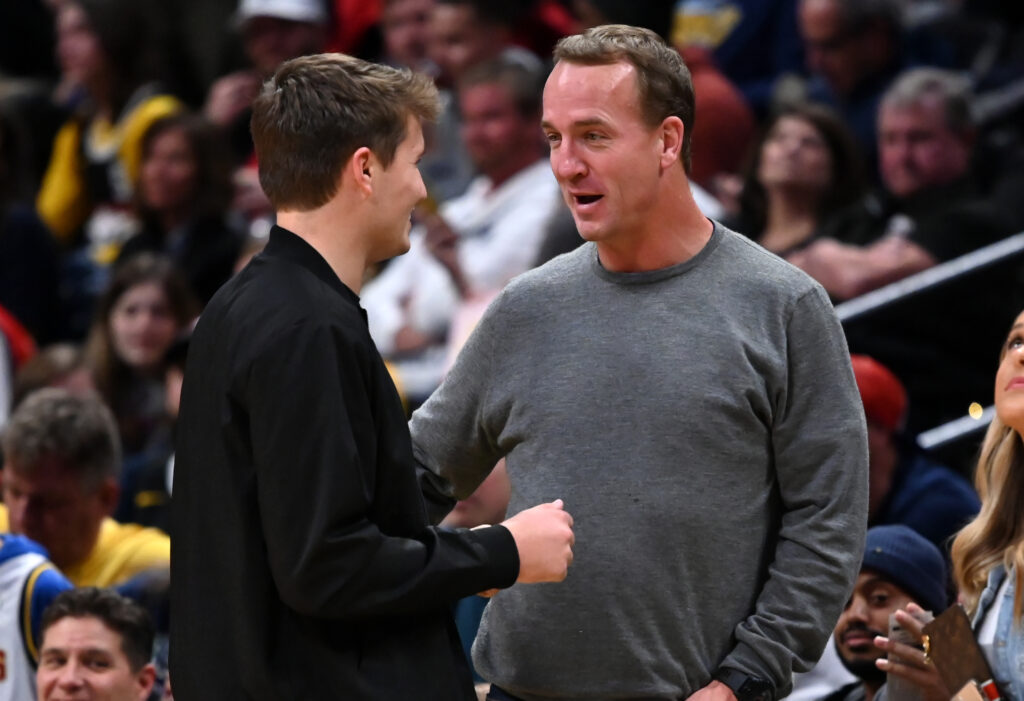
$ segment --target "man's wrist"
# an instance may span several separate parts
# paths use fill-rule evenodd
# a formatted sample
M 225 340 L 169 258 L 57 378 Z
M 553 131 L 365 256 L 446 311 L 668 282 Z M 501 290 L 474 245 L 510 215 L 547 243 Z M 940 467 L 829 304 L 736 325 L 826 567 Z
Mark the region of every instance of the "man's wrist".
M 713 678 L 729 687 L 738 701 L 774 701 L 776 693 L 775 685 L 769 681 L 730 667 L 721 667 L 713 673 Z

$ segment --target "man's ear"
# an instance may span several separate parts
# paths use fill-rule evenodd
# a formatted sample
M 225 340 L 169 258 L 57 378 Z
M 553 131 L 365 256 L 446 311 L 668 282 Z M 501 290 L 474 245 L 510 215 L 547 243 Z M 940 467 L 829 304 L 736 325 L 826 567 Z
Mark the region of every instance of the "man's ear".
M 345 170 L 351 176 L 357 191 L 366 198 L 373 192 L 373 178 L 379 165 L 369 147 L 360 147 L 353 154 L 349 160 Z
M 661 147 L 660 160 L 661 169 L 665 170 L 677 163 L 681 163 L 681 155 L 685 133 L 685 128 L 680 118 L 673 115 L 664 119 L 660 128 Z
M 136 675 L 136 682 L 139 695 L 136 701 L 145 701 L 149 696 L 155 683 L 156 673 L 155 666 L 151 663 L 147 663 Z

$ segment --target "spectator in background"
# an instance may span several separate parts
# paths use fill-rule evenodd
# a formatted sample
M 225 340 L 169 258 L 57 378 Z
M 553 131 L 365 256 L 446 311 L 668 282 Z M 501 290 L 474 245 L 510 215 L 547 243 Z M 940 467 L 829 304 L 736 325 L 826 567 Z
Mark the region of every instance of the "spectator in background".
M 740 92 L 747 103 L 760 118 L 770 113 L 778 78 L 803 72 L 803 49 L 797 25 L 796 12 L 797 0 L 677 0 L 671 36 L 672 43 L 681 49 L 699 48 L 711 52 L 715 65 Z
M 869 454 L 869 525 L 901 524 L 911 528 L 934 544 L 948 557 L 949 538 L 977 514 L 980 504 L 976 493 L 963 476 L 931 460 L 918 449 L 911 438 L 905 436 L 902 429 L 906 417 L 907 395 L 898 378 L 882 365 L 868 356 L 853 354 L 851 361 L 867 419 Z
M 405 67 L 431 75 L 435 75 L 436 67 L 428 60 L 429 23 L 436 0 L 383 0 L 381 26 L 384 45 L 384 62 L 397 67 Z
M 236 27 L 241 34 L 244 51 L 250 67 L 222 76 L 212 84 L 208 92 L 203 110 L 204 116 L 216 125 L 226 130 L 237 165 L 243 164 L 252 157 L 253 149 L 249 133 L 250 107 L 263 81 L 270 77 L 281 63 L 291 58 L 323 51 L 326 45 L 329 17 L 324 0 L 240 0 L 234 19 Z
M 826 107 L 810 104 L 799 104 L 783 108 L 770 119 L 745 174 L 739 199 L 740 211 L 735 227 L 772 252 L 785 257 L 806 246 L 818 236 L 827 220 L 838 210 L 852 204 L 862 196 L 864 187 L 859 155 L 845 125 Z
M 980 195 L 970 168 L 976 135 L 970 116 L 970 91 L 962 78 L 941 69 L 919 68 L 906 72 L 885 92 L 879 112 L 879 156 L 885 189 L 833 218 L 818 239 L 789 259 L 817 279 L 836 300 L 852 298 L 1000 240 L 1010 229 Z M 950 285 L 846 325 L 851 351 L 873 356 L 899 376 L 911 397 L 907 428 L 912 434 L 964 415 L 970 402 L 983 401 L 988 388 L 991 361 L 986 339 L 994 346 L 1013 313 L 1016 282 L 1013 272 L 992 271 L 981 284 Z
M 32 392 L 47 387 L 60 387 L 79 394 L 96 390 L 92 375 L 86 363 L 83 352 L 80 346 L 68 343 L 60 343 L 43 347 L 30 359 L 18 369 L 14 379 L 14 390 L 12 400 L 12 408 L 16 407 Z
M 519 61 L 532 68 L 539 65 L 539 59 L 528 51 L 513 44 L 515 21 L 520 15 L 515 2 L 497 3 L 486 0 L 437 0 L 430 19 L 429 55 L 438 68 L 437 82 L 440 88 L 455 89 L 461 77 L 473 66 L 504 54 L 507 59 Z
M 1024 509 L 1024 349 L 1024 311 L 1016 316 L 1002 345 L 994 385 L 994 402 L 996 413 L 987 430 L 975 469 L 975 484 L 982 503 L 979 515 L 956 535 L 952 548 L 953 574 L 962 602 L 971 618 L 976 641 L 986 659 L 1001 697 L 1015 701 L 1024 698 L 1024 678 L 1021 674 L 1020 657 L 1024 644 Z M 909 666 L 889 663 L 881 668 L 914 683 L 937 687 L 941 682 L 935 664 Z M 897 620 L 921 648 L 922 624 L 915 620 L 913 605 L 895 614 Z M 920 659 L 921 652 L 904 646 L 896 653 L 913 655 L 912 659 Z M 945 695 L 937 698 L 948 699 L 952 692 L 945 689 Z
M 890 616 L 909 605 L 916 605 L 937 615 L 946 609 L 949 603 L 946 586 L 948 577 L 946 563 L 939 549 L 910 528 L 899 524 L 869 528 L 861 569 L 851 597 L 835 626 L 834 641 L 841 663 L 859 679 L 827 696 L 824 701 L 870 701 L 886 681 L 887 669 L 900 667 L 927 670 L 921 649 L 888 640 Z M 939 683 L 939 687 L 923 689 L 921 698 L 930 701 L 944 701 L 952 695 Z M 886 652 L 898 654 L 900 662 L 886 659 Z
M 442 110 L 436 123 L 426 129 L 427 149 L 419 166 L 430 196 L 439 203 L 464 193 L 474 175 L 474 166 L 460 134 L 460 118 L 455 91 L 463 74 L 474 65 L 499 58 L 519 63 L 531 70 L 541 70 L 541 60 L 528 51 L 512 43 L 516 18 L 519 14 L 513 3 L 496 3 L 489 0 L 437 0 L 431 14 L 429 25 L 428 56 L 437 68 L 435 80 L 440 90 Z
M 884 189 L 868 201 L 837 218 L 824 239 L 805 251 L 797 264 L 821 282 L 835 299 L 848 299 L 995 241 L 1008 231 L 980 199 L 970 168 L 976 133 L 970 115 L 971 92 L 965 80 L 941 69 L 917 68 L 904 73 L 885 93 L 877 114 L 878 130 L 877 150 Z
M 205 304 L 213 294 L 231 275 L 242 244 L 242 236 L 228 223 L 228 209 L 232 196 L 231 165 L 219 132 L 202 117 L 183 113 L 155 121 L 142 140 L 142 162 L 136 194 L 137 212 L 143 229 L 125 243 L 118 260 L 119 264 L 142 252 L 167 255 L 184 274 L 201 303 Z
M 259 185 L 256 160 L 250 129 L 251 105 L 263 81 L 269 78 L 284 61 L 300 56 L 314 54 L 326 50 L 331 18 L 324 0 L 240 0 L 235 17 L 236 25 L 241 33 L 244 52 L 249 62 L 249 67 L 221 77 L 210 86 L 203 110 L 204 116 L 224 131 L 236 169 L 234 173 L 235 195 L 233 207 L 244 218 L 250 235 L 259 238 L 265 237 L 273 218 L 273 209 Z
M 1024 699 L 1024 677 L 1020 672 L 1020 652 L 1024 643 L 1024 486 L 1024 337 L 1024 312 L 1015 319 L 1003 345 L 994 385 L 996 415 L 988 428 L 977 464 L 975 483 L 982 502 L 981 514 L 958 534 L 952 549 L 955 578 L 973 623 L 977 637 L 1004 697 L 1017 700 Z
M 900 8 L 898 0 L 799 0 L 798 19 L 807 64 L 812 74 L 812 80 L 808 87 L 810 98 L 833 106 L 842 116 L 864 153 L 868 154 L 867 171 L 869 179 L 875 179 L 876 118 L 881 95 L 902 68 Z
M 83 90 L 74 115 L 56 135 L 52 156 L 37 201 L 38 211 L 52 232 L 64 243 L 73 243 L 84 225 L 97 263 L 110 263 L 130 229 L 123 216 L 130 204 L 141 161 L 140 141 L 152 121 L 182 108 L 177 99 L 161 92 L 155 81 L 157 50 L 143 5 L 133 0 L 68 0 L 57 5 L 57 51 L 63 73 Z
M 458 96 L 462 118 L 461 133 L 474 164 L 480 172 L 463 195 L 443 203 L 438 213 L 422 212 L 408 254 L 393 260 L 380 276 L 366 284 L 361 300 L 367 310 L 371 333 L 381 353 L 393 363 L 402 389 L 415 406 L 438 386 L 448 361 L 447 341 L 450 324 L 461 306 L 473 300 L 489 301 L 512 277 L 529 269 L 537 258 L 544 224 L 558 206 L 558 188 L 543 155 L 543 143 L 539 123 L 543 74 L 501 58 L 473 67 L 461 78 Z
M 53 563 L 77 586 L 113 586 L 149 570 L 169 567 L 170 539 L 158 530 L 117 523 L 109 517 L 117 502 L 119 490 L 120 448 L 112 414 L 95 395 L 78 396 L 61 389 L 47 388 L 30 395 L 13 413 L 0 440 L 4 458 L 0 530 L 27 536 L 47 549 Z
M 81 338 L 86 332 L 94 301 L 107 281 L 107 266 L 115 259 L 120 246 L 134 231 L 134 219 L 128 214 L 141 159 L 140 141 L 152 121 L 181 109 L 181 103 L 156 84 L 159 49 L 145 4 L 129 0 L 70 0 L 57 4 L 56 19 L 58 56 L 64 78 L 78 89 L 72 117 L 58 131 L 36 203 L 39 214 L 52 233 L 72 251 L 63 266 L 61 293 L 65 315 L 57 338 Z
M 709 51 L 701 47 L 685 47 L 678 49 L 691 72 L 696 100 L 696 109 L 702 114 L 714 115 L 713 119 L 700 120 L 694 123 L 693 133 L 692 180 L 705 189 L 712 191 L 716 190 L 716 178 L 724 174 L 737 172 L 754 139 L 756 126 L 753 113 L 738 90 L 717 68 Z
M 36 677 L 39 690 L 39 701 L 55 701 L 71 698 L 81 698 L 99 701 L 145 701 L 154 687 L 156 671 L 151 661 L 154 638 L 154 626 L 145 610 L 130 600 L 110 590 L 87 587 L 66 592 L 58 596 L 44 614 L 39 666 Z
M 43 611 L 59 593 L 72 587 L 71 583 L 52 566 L 43 547 L 24 537 L 7 533 L 0 533 L 0 651 L 4 652 L 0 664 L 3 669 L 0 679 L 0 701 L 22 701 L 35 698 L 35 671 L 41 639 L 41 621 Z
M 116 418 L 127 467 L 131 469 L 153 443 L 164 420 L 163 359 L 174 340 L 196 317 L 198 306 L 187 284 L 170 260 L 141 253 L 117 269 L 109 287 L 100 299 L 86 345 L 86 360 L 92 372 L 96 387 Z

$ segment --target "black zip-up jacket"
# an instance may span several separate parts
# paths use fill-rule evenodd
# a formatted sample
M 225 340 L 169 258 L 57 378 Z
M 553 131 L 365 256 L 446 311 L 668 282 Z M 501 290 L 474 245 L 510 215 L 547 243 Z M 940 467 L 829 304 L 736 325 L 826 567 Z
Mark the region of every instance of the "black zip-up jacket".
M 514 541 L 505 527 L 451 531 L 430 527 L 415 474 L 408 429 L 399 397 L 370 337 L 357 296 L 340 281 L 323 258 L 300 237 L 275 226 L 265 251 L 215 295 L 197 326 L 190 346 L 178 428 L 172 524 L 171 678 L 178 701 L 250 699 L 291 701 L 316 699 L 451 701 L 476 698 L 449 607 L 457 598 L 515 582 L 519 563 Z

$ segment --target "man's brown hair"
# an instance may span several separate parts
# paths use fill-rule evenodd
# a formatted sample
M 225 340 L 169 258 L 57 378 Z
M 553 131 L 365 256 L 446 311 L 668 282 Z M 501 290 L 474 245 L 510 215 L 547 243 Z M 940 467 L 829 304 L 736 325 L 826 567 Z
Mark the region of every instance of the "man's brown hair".
M 685 170 L 689 174 L 691 163 L 691 137 L 695 116 L 695 97 L 690 73 L 678 52 L 668 46 L 660 36 L 649 29 L 618 24 L 610 24 L 591 28 L 580 34 L 565 37 L 558 42 L 554 50 L 554 60 L 585 65 L 607 65 L 619 62 L 628 62 L 636 68 L 638 90 L 645 121 L 654 128 L 669 116 L 678 116 L 684 125 L 684 135 L 681 156 Z
M 14 464 L 24 475 L 31 475 L 45 459 L 55 459 L 66 469 L 74 472 L 78 477 L 84 490 L 91 493 L 107 480 L 118 480 L 121 468 L 121 448 L 116 423 L 112 414 L 103 402 L 94 394 L 78 395 L 61 388 L 43 388 L 29 395 L 14 412 L 0 435 L 0 442 L 7 470 Z
M 405 139 L 408 117 L 433 121 L 439 112 L 438 92 L 428 77 L 409 71 L 372 63 L 341 54 L 321 54 L 297 58 L 284 63 L 264 85 L 253 105 L 251 128 L 259 165 L 259 183 L 276 209 L 307 211 L 322 206 L 336 193 L 342 167 L 358 148 L 368 147 L 385 167 L 389 166 L 400 143 Z

